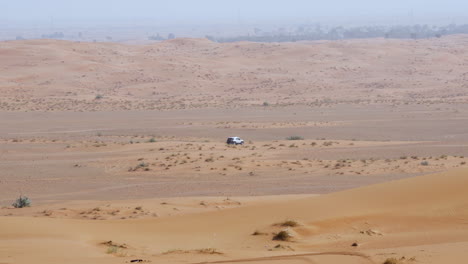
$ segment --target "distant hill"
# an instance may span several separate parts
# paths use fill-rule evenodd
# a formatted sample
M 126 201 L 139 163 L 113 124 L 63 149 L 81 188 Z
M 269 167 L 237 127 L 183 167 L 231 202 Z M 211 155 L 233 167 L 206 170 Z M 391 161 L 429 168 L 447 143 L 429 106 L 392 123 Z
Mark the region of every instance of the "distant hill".
M 23 40 L 4 42 L 0 46 L 0 111 L 79 111 L 216 108 L 255 107 L 274 107 L 296 105 L 316 107 L 340 104 L 401 104 L 466 103 L 468 99 L 468 35 L 458 35 L 447 37 L 419 40 L 401 40 L 379 39 L 276 43 L 263 43 L 241 42 L 220 44 L 204 39 L 176 39 L 150 45 L 128 45 L 109 43 L 82 43 L 56 40 Z

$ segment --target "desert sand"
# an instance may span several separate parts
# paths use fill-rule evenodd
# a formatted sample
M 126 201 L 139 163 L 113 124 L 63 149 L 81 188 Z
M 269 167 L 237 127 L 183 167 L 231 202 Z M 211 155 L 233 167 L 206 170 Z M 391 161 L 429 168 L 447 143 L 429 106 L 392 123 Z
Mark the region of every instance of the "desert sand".
M 148 45 L 127 45 L 111 43 L 84 43 L 50 40 L 0 42 L 0 264 L 27 263 L 179 263 L 430 263 L 462 263 L 468 256 L 468 173 L 467 36 L 452 36 L 439 39 L 417 40 L 386 40 L 380 39 L 269 44 L 255 43 L 220 44 L 198 39 L 179 39 Z M 22 194 L 32 200 L 31 207 L 15 208 L 11 205 Z M 227 146 L 224 141 L 230 136 L 241 136 L 246 142 L 241 146 Z
M 278 199 L 258 201 L 229 199 L 222 202 L 223 209 L 211 209 L 217 200 L 212 198 L 197 204 L 197 200 L 184 199 L 190 203 L 180 208 L 194 207 L 184 213 L 139 219 L 114 220 L 108 219 L 99 221 L 75 219 L 79 216 L 73 209 L 65 208 L 52 212 L 53 217 L 34 215 L 31 210 L 21 217 L 4 217 L 0 219 L 2 225 L 1 234 L 2 263 L 30 263 L 40 259 L 41 263 L 80 263 L 84 262 L 103 263 L 126 263 L 133 259 L 141 259 L 148 262 L 181 263 L 269 263 L 273 261 L 280 263 L 382 263 L 386 258 L 394 257 L 405 263 L 451 263 L 466 257 L 468 212 L 466 188 L 468 181 L 466 168 L 449 172 L 419 177 L 313 197 L 300 197 L 288 196 Z M 178 201 L 159 203 L 153 200 L 137 201 L 140 208 L 132 208 L 139 214 L 144 214 L 147 207 L 153 210 L 177 206 Z M 292 236 L 286 241 L 273 241 L 273 237 L 283 230 Z M 94 208 L 100 215 L 111 217 L 110 205 Z M 69 213 L 77 217 L 65 218 L 60 216 Z M 84 212 L 92 216 L 93 212 Z
M 34 40 L 3 42 L 0 46 L 0 84 L 2 91 L 0 98 L 0 109 L 7 111 L 66 111 L 155 110 L 217 108 L 237 108 L 267 105 L 279 107 L 298 105 L 313 107 L 323 107 L 340 104 L 368 105 L 373 104 L 403 105 L 410 104 L 466 103 L 468 98 L 466 90 L 468 77 L 466 56 L 468 52 L 467 36 L 451 36 L 439 39 L 417 40 L 389 40 L 383 39 L 285 43 L 239 43 L 219 44 L 203 39 L 178 39 L 150 45 L 127 45 L 111 43 L 83 43 L 53 40 Z

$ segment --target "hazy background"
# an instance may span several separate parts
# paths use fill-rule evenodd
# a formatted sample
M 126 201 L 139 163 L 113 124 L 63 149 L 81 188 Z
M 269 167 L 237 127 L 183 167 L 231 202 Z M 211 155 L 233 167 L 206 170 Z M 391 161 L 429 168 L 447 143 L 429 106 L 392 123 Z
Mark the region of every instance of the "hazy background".
M 169 1 L 147 0 L 81 0 L 77 1 L 55 0 L 0 0 L 0 18 L 14 21 L 45 20 L 49 19 L 83 21 L 87 20 L 152 19 L 164 22 L 202 22 L 212 21 L 235 22 L 241 19 L 247 22 L 256 22 L 276 20 L 315 20 L 319 18 L 330 19 L 343 19 L 368 17 L 369 19 L 383 17 L 389 18 L 397 16 L 431 17 L 467 17 L 468 1 L 464 0 L 371 0 L 329 0 L 325 1 L 303 0 L 239 0 L 233 1 L 211 0 L 173 0 Z
M 60 32 L 92 30 L 113 31 L 113 36 L 118 31 L 132 30 L 146 35 L 158 33 L 165 34 L 174 33 L 178 36 L 199 37 L 208 34 L 244 34 L 254 27 L 261 27 L 265 30 L 295 24 L 316 24 L 352 26 L 360 25 L 432 24 L 468 23 L 468 0 L 395 0 L 391 1 L 367 0 L 328 0 L 324 1 L 304 0 L 239 0 L 233 1 L 211 0 L 163 0 L 83 0 L 77 1 L 55 0 L 0 0 L 0 39 L 8 39 L 15 35 L 34 37 L 41 33 L 60 31 Z M 128 32 L 120 36 L 128 36 Z

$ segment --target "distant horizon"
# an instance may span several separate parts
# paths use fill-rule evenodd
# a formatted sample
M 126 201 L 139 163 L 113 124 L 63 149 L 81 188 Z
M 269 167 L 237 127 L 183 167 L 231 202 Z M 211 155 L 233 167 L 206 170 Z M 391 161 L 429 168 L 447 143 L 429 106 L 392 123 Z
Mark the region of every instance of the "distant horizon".
M 468 23 L 468 2 L 460 0 L 396 0 L 388 2 L 365 0 L 357 0 L 352 2 L 344 0 L 313 1 L 299 0 L 280 1 L 276 0 L 241 0 L 233 1 L 201 0 L 197 1 L 181 0 L 164 1 L 154 0 L 139 0 L 135 1 L 117 0 L 106 0 L 94 1 L 90 0 L 72 1 L 46 0 L 39 1 L 31 0 L 20 0 L 18 1 L 5 1 L 0 10 L 0 22 L 12 24 L 23 24 L 35 23 L 44 24 L 57 23 L 67 25 L 86 25 L 92 23 L 106 24 L 111 23 L 123 23 L 127 25 L 145 21 L 157 22 L 165 25 L 212 24 L 254 24 L 323 23 L 327 24 L 344 23 L 356 24 L 371 23 L 422 23 L 426 24 L 455 23 Z
M 273 0 L 240 0 L 233 2 L 224 2 L 213 0 L 200 0 L 196 2 L 185 0 L 162 1 L 138 0 L 133 2 L 122 0 L 107 0 L 93 1 L 89 0 L 73 1 L 44 0 L 40 1 L 20 0 L 15 2 L 4 2 L 0 11 L 0 40 L 10 40 L 18 37 L 31 38 L 38 38 L 58 32 L 62 32 L 68 37 L 82 32 L 90 40 L 112 37 L 116 40 L 143 39 L 159 34 L 166 35 L 173 32 L 178 37 L 192 37 L 219 36 L 223 37 L 247 35 L 256 29 L 267 31 L 273 31 L 283 28 L 289 29 L 302 26 L 319 25 L 325 28 L 341 26 L 347 28 L 369 26 L 407 26 L 416 25 L 445 26 L 451 24 L 468 24 L 468 14 L 463 10 L 468 10 L 468 3 L 460 0 L 399 0 L 381 3 L 369 0 L 358 0 L 351 2 L 343 0 L 316 1 L 296 0 L 283 1 Z
M 196 27 L 209 28 L 230 28 L 234 27 L 243 28 L 263 26 L 270 29 L 282 27 L 306 25 L 321 25 L 327 27 L 334 27 L 339 26 L 346 27 L 379 26 L 405 26 L 418 25 L 441 26 L 453 24 L 468 24 L 468 16 L 446 17 L 430 17 L 426 18 L 422 17 L 418 18 L 401 16 L 390 17 L 368 18 L 363 17 L 354 19 L 350 18 L 341 20 L 337 19 L 319 19 L 315 20 L 311 19 L 294 19 L 254 21 L 245 20 L 235 21 L 220 21 L 216 22 L 207 20 L 189 21 L 163 21 L 153 18 L 125 19 L 90 19 L 86 20 L 68 19 L 60 19 L 52 17 L 48 19 L 33 19 L 27 20 L 23 19 L 19 20 L 5 19 L 0 18 L 0 32 L 5 29 L 9 28 L 11 29 L 16 28 L 48 30 L 72 28 L 143 28 L 147 27 L 182 28 L 192 28 Z

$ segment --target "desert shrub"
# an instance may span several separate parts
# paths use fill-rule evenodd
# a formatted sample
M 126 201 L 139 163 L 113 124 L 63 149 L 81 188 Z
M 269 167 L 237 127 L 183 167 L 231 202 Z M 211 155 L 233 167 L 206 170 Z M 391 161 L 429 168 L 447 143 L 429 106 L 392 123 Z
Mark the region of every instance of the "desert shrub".
M 95 99 L 98 100 L 105 98 L 103 97 L 105 96 L 99 94 L 95 96 Z
M 398 264 L 401 262 L 395 258 L 389 258 L 382 263 L 384 264 Z
M 106 253 L 109 254 L 116 254 L 118 252 L 119 248 L 116 246 L 109 246 L 107 249 Z
M 267 102 L 263 102 L 263 106 L 267 107 L 267 106 L 271 105 Z
M 427 161 L 422 161 L 421 164 L 423 166 L 428 166 L 429 164 L 429 162 Z
M 155 143 L 156 141 L 157 140 L 153 137 L 147 141 L 150 143 Z
M 213 254 L 220 255 L 224 254 L 216 249 L 212 248 L 203 248 L 205 249 L 201 249 L 195 250 L 195 251 L 201 254 L 208 254 L 215 255 Z
M 261 232 L 257 230 L 255 231 L 250 235 L 255 236 L 266 235 L 266 233 Z
M 25 196 L 20 196 L 16 201 L 16 202 L 12 204 L 13 207 L 18 208 L 30 207 L 31 206 L 31 202 L 29 198 Z
M 304 138 L 300 136 L 290 136 L 285 139 L 289 140 L 304 140 Z
M 297 221 L 293 220 L 287 220 L 278 224 L 279 225 L 285 227 L 295 227 L 299 226 L 299 223 Z
M 138 171 L 136 170 L 143 169 L 144 171 L 148 171 L 150 170 L 149 165 L 149 163 L 142 162 L 137 165 L 137 166 L 129 168 L 130 169 L 127 171 L 131 172 Z
M 148 163 L 142 162 L 140 164 L 139 163 L 137 167 L 142 168 L 147 167 L 150 165 Z
M 284 231 L 281 231 L 275 235 L 274 234 L 273 240 L 282 241 L 288 241 L 290 240 L 292 236 L 286 231 L 282 230 Z

